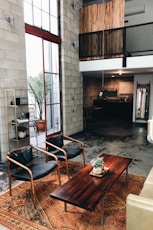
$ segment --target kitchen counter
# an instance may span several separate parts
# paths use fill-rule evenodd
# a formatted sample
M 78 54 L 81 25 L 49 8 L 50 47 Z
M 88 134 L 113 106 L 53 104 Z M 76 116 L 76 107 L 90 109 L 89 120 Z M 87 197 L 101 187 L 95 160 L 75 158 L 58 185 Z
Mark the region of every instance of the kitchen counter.
M 132 120 L 133 103 L 131 101 L 127 101 L 115 100 L 108 100 L 110 101 L 105 100 L 101 100 L 97 99 L 99 100 L 94 100 L 95 113 L 96 115 L 108 118 L 128 118 L 126 119 Z

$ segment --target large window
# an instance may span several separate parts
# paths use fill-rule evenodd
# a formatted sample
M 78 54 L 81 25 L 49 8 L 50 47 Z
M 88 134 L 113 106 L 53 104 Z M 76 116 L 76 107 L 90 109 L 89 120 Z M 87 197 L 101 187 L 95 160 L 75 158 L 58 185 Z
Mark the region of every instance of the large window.
M 50 32 L 51 33 L 57 35 L 59 35 L 58 26 L 58 0 L 24 0 L 24 17 L 25 23 L 38 27 Z
M 43 117 L 47 122 L 46 136 L 49 136 L 50 134 L 61 130 L 60 102 L 60 98 L 59 63 L 59 53 L 60 37 L 55 35 L 59 34 L 58 33 L 58 0 L 24 0 L 24 10 L 26 26 L 26 48 L 27 70 L 27 76 L 37 76 L 41 74 L 43 78 L 44 86 L 44 108 Z M 47 88 L 48 82 L 51 86 L 48 92 Z

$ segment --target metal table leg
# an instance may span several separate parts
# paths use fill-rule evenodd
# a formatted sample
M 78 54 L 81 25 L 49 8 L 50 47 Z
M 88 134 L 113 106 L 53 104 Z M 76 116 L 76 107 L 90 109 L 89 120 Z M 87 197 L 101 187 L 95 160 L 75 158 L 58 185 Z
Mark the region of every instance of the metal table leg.
M 126 186 L 128 186 L 128 166 L 126 169 Z
M 103 227 L 104 223 L 104 196 L 101 200 L 101 224 Z
M 67 212 L 67 204 L 68 203 L 64 202 L 64 211 Z

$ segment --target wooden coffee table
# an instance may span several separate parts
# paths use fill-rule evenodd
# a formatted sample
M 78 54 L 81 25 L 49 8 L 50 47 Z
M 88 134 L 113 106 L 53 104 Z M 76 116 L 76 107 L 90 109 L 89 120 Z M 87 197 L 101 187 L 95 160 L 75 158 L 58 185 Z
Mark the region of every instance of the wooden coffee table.
M 102 204 L 101 221 L 101 225 L 105 224 L 104 223 L 104 197 L 106 193 L 110 190 L 112 186 L 117 180 L 124 171 L 126 170 L 125 179 L 126 185 L 128 181 L 128 167 L 132 160 L 132 159 L 124 157 L 107 154 L 103 154 L 100 156 L 104 157 L 105 167 L 109 167 L 109 171 L 102 177 L 96 177 L 89 174 L 92 170 L 92 165 L 90 164 L 85 167 L 81 170 L 69 180 L 54 191 L 50 194 L 51 197 L 64 201 L 65 207 L 65 211 L 67 211 L 66 203 L 68 203 L 85 209 L 91 211 L 93 211 L 100 200 L 101 200 Z

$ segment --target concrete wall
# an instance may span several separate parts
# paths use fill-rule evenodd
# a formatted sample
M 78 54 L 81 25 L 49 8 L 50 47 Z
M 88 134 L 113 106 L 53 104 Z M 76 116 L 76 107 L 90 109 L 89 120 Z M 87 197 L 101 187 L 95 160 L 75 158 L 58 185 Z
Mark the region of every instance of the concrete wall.
M 26 87 L 26 72 L 25 49 L 25 34 L 23 14 L 23 0 L 0 0 L 0 83 L 1 81 L 0 88 L 0 149 L 1 161 L 6 161 L 6 154 L 8 150 L 8 122 L 6 119 L 6 112 L 4 92 L 5 92 L 5 88 L 21 88 Z M 14 17 L 14 25 L 12 26 L 5 19 L 6 15 Z
M 63 132 L 68 135 L 70 135 L 82 131 L 83 127 L 83 87 L 82 76 L 79 70 L 79 50 L 74 48 L 71 43 L 73 40 L 78 41 L 79 27 L 79 12 L 72 9 L 71 5 L 71 1 L 67 0 L 60 0 L 61 8 L 61 37 L 62 41 L 61 50 L 61 61 L 62 67 L 61 65 L 62 85 L 62 96 L 63 102 L 62 100 L 63 118 Z
M 25 48 L 25 30 L 23 12 L 23 0 L 6 0 L 0 0 L 0 72 L 1 83 L 0 86 L 0 117 L 1 121 L 0 126 L 0 160 L 5 162 L 6 158 L 6 154 L 9 148 L 8 143 L 8 121 L 6 120 L 5 91 L 6 88 L 22 88 L 27 86 L 27 82 Z M 74 11 L 71 6 L 71 2 L 68 0 L 62 0 L 61 3 L 61 36 L 62 40 L 61 53 L 62 68 L 61 66 L 62 84 L 62 94 L 63 102 L 62 100 L 63 123 L 63 130 L 65 134 L 70 135 L 82 131 L 83 127 L 83 89 L 82 76 L 79 71 L 79 60 L 78 49 L 74 49 L 70 43 L 74 40 L 78 41 L 79 27 L 79 12 Z M 14 17 L 14 24 L 12 27 L 5 19 L 6 15 Z

